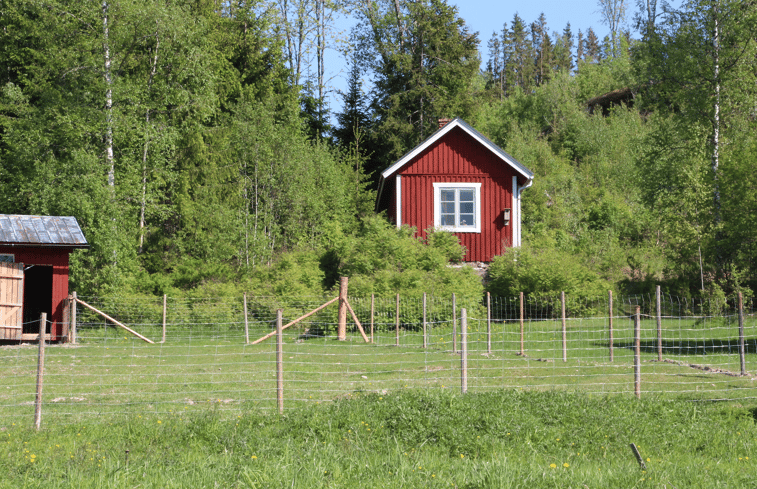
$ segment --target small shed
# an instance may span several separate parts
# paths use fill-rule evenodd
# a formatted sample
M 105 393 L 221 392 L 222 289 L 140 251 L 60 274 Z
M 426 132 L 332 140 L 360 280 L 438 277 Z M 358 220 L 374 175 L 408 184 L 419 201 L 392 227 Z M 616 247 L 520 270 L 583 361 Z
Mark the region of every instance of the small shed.
M 451 120 L 443 119 L 438 122 L 441 128 L 381 173 L 376 207 L 378 211 L 385 210 L 398 227 L 405 224 L 415 227 L 421 237 L 425 237 L 425 231 L 431 227 L 455 233 L 467 250 L 464 260 L 468 262 L 489 262 L 507 248 L 521 246 L 521 192 L 532 185 L 534 175 L 528 168 L 458 117 Z
M 69 255 L 75 249 L 89 246 L 75 217 L 12 215 L 0 215 L 0 340 L 20 341 L 37 339 L 39 335 L 39 318 L 42 311 L 47 314 L 48 321 L 47 333 L 53 342 L 67 339 L 67 325 L 64 321 L 64 311 L 68 295 L 69 269 Z

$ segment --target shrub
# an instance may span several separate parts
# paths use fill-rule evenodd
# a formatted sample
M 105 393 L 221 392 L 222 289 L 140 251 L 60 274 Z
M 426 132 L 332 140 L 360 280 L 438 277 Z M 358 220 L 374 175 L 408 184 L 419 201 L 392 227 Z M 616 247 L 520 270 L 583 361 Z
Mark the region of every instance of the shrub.
M 589 298 L 604 295 L 611 286 L 604 280 L 580 261 L 574 254 L 551 248 L 538 250 L 527 247 L 516 249 L 509 249 L 505 254 L 495 257 L 489 269 L 490 280 L 487 289 L 494 295 L 513 297 L 521 292 L 530 295 L 554 298 L 562 291 L 574 298 Z

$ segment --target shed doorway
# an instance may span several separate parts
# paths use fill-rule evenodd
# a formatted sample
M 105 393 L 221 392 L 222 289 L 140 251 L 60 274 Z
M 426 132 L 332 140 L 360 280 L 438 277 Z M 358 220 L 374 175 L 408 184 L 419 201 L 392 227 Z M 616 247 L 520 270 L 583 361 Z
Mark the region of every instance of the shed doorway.
M 42 312 L 47 313 L 47 319 L 52 318 L 52 289 L 53 267 L 41 265 L 32 265 L 24 271 L 24 297 L 23 320 L 23 334 L 39 334 L 39 319 Z M 46 333 L 49 334 L 51 323 L 47 322 Z

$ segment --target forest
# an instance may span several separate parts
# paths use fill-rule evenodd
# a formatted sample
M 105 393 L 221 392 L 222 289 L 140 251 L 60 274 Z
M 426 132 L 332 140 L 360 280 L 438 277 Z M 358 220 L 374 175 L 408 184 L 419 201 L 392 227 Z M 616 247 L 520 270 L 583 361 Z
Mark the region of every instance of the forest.
M 436 294 L 501 295 L 566 293 L 587 298 L 607 293 L 644 294 L 660 285 L 665 293 L 685 297 L 721 298 L 757 292 L 757 2 L 753 0 L 687 0 L 675 8 L 665 3 L 600 0 L 598 7 L 611 34 L 600 40 L 594 31 L 551 30 L 544 15 L 532 20 L 503 11 L 502 29 L 486 40 L 467 26 L 456 7 L 443 0 L 0 0 L 0 213 L 76 216 L 91 246 L 71 255 L 72 289 L 82 294 L 209 296 L 246 293 L 299 297 L 332 293 L 341 275 L 350 277 L 350 295 Z M 454 235 L 434 231 L 421 242 L 410 228 L 395 228 L 373 210 L 378 173 L 435 131 L 438 118 L 460 117 L 535 172 L 534 186 L 523 194 L 523 246 L 495 258 L 484 283 L 469 267 L 449 267 L 464 255 Z M 348 66 L 348 87 L 336 97 L 325 72 L 326 50 L 341 51 Z M 351 15 L 357 25 L 347 33 L 337 32 L 335 18 Z

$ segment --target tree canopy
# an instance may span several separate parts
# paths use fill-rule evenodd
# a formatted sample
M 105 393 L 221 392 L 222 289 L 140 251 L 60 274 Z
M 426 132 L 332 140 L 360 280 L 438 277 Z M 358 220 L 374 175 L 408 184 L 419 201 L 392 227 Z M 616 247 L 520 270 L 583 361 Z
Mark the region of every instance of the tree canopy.
M 436 130 L 439 118 L 461 117 L 535 172 L 534 186 L 523 194 L 523 249 L 507 251 L 491 265 L 489 290 L 505 295 L 525 291 L 548 293 L 567 288 L 586 295 L 608 288 L 631 293 L 646 292 L 656 283 L 675 294 L 720 296 L 757 290 L 755 177 L 757 84 L 757 2 L 688 0 L 678 8 L 641 1 L 633 18 L 639 38 L 624 29 L 630 3 L 619 1 L 599 2 L 611 33 L 603 42 L 591 27 L 575 33 L 570 23 L 554 32 L 545 14 L 530 20 L 508 12 L 484 47 L 454 6 L 444 0 L 331 2 L 311 0 L 277 2 L 188 0 L 110 1 L 4 0 L 0 22 L 0 213 L 71 215 L 77 217 L 92 248 L 72 255 L 72 287 L 84 293 L 179 293 L 211 287 L 254 287 L 274 293 L 285 290 L 318 293 L 334 288 L 338 272 L 356 277 L 356 290 L 387 295 L 402 290 L 418 293 L 423 285 L 448 294 L 457 282 L 472 298 L 482 290 L 468 272 L 447 270 L 444 263 L 460 254 L 453 237 L 432 233 L 433 240 L 419 242 L 410 229 L 392 229 L 372 211 L 377 174 Z M 341 46 L 349 63 L 347 90 L 338 99 L 324 74 L 325 51 Z M 334 16 L 350 14 L 359 24 L 349 35 L 336 33 Z M 481 49 L 486 49 L 488 61 L 481 66 Z

